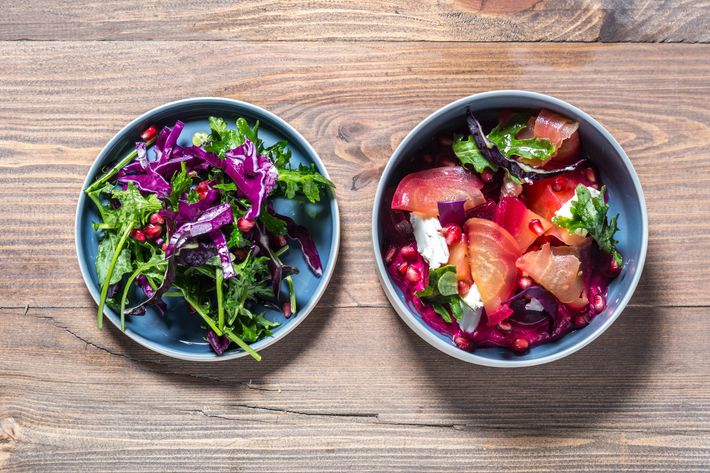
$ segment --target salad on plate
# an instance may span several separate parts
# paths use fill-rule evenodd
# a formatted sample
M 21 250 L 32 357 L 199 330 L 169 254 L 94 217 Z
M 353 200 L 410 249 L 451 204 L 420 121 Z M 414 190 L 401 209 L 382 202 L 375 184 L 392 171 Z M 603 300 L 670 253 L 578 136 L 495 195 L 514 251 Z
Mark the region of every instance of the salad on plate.
M 285 140 L 266 146 L 258 136 L 259 122 L 251 127 L 245 118 L 239 118 L 233 130 L 223 118 L 209 117 L 209 132 L 196 132 L 189 147 L 177 144 L 185 124 L 179 121 L 159 131 L 153 126 L 146 129 L 135 149 L 93 182 L 84 192 L 96 205 L 101 220 L 93 224 L 99 240 L 95 264 L 100 290 L 97 326 L 102 327 L 104 307 L 108 305 L 119 313 L 121 329 L 125 330 L 126 318 L 143 316 L 149 306 L 165 317 L 199 317 L 204 327 L 206 340 L 217 355 L 222 355 L 233 342 L 258 360 L 260 356 L 249 345 L 269 335 L 278 324 L 264 316 L 264 307 L 274 308 L 289 317 L 296 313 L 297 269 L 282 262 L 283 255 L 295 244 L 300 249 L 310 270 L 319 278 L 323 269 L 314 241 L 306 228 L 287 216 L 277 213 L 273 205 L 273 198 L 298 199 L 313 203 L 318 202 L 333 184 L 313 166 L 291 165 L 291 152 Z M 183 298 L 192 314 L 167 314 L 164 298 Z
M 605 308 L 608 284 L 621 273 L 623 258 L 616 248 L 617 216 L 609 216 L 608 194 L 592 161 L 586 155 L 579 134 L 579 123 L 545 109 L 534 114 L 504 111 L 498 114 L 498 121 L 484 126 L 470 111 L 466 118 L 466 133 L 439 136 L 411 162 L 411 168 L 388 193 L 384 225 L 385 244 L 383 258 L 391 278 L 426 324 L 450 338 L 458 348 L 470 352 L 479 347 L 503 347 L 522 355 L 535 346 L 561 338 L 570 331 L 584 327 Z

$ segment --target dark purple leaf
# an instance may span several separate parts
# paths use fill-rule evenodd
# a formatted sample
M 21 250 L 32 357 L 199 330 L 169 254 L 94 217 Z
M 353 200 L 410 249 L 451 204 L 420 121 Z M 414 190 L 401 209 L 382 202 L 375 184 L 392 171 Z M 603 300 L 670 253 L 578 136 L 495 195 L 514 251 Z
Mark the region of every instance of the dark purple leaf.
M 226 336 L 217 336 L 212 330 L 208 330 L 207 334 L 207 338 L 210 345 L 217 355 L 223 355 L 223 354 L 229 346 L 231 342 Z
M 171 286 L 176 274 L 176 265 L 173 259 L 169 259 L 162 283 L 144 302 L 132 308 L 126 310 L 125 315 L 144 315 L 146 307 L 154 305 L 162 301 L 161 298 L 164 293 L 168 291 Z
M 275 216 L 286 223 L 287 234 L 290 239 L 298 242 L 307 264 L 313 273 L 319 278 L 322 274 L 322 263 L 316 246 L 309 232 L 305 227 L 298 224 L 295 221 L 288 217 L 274 213 Z
M 522 325 L 535 325 L 539 323 L 543 320 L 550 320 L 549 332 L 553 333 L 556 328 L 560 310 L 563 305 L 548 291 L 540 286 L 533 286 L 521 291 L 503 303 L 508 306 L 513 310 L 513 314 L 507 319 Z M 536 299 L 542 305 L 544 312 L 526 310 L 526 306 L 532 299 Z
M 146 276 L 142 274 L 140 274 L 136 277 L 136 281 L 138 285 L 143 291 L 146 297 L 149 298 L 153 297 L 155 292 L 149 282 Z M 155 305 L 161 316 L 165 314 L 167 307 L 164 301 L 158 300 Z M 143 315 L 145 311 L 144 312 L 139 315 Z
M 270 248 L 270 240 L 268 234 L 262 226 L 261 222 L 257 222 L 254 226 L 253 230 L 255 237 L 255 242 L 260 250 L 265 256 L 269 257 L 269 261 L 268 265 L 271 275 L 273 291 L 278 303 L 279 302 L 280 286 L 283 278 L 291 274 L 298 274 L 298 269 L 283 264 L 276 255 L 274 255 Z
M 175 255 L 176 263 L 182 266 L 203 266 L 208 260 L 217 255 L 217 249 L 211 240 L 204 240 L 202 239 L 198 242 L 196 247 L 191 247 L 188 245 L 183 246 L 177 254 Z
M 467 124 L 476 144 L 485 157 L 491 162 L 507 170 L 513 175 L 527 183 L 565 173 L 575 169 L 586 160 L 583 159 L 569 166 L 563 168 L 552 170 L 546 170 L 541 168 L 537 168 L 511 158 L 506 157 L 486 136 L 479 121 L 478 121 L 469 110 L 467 118 Z

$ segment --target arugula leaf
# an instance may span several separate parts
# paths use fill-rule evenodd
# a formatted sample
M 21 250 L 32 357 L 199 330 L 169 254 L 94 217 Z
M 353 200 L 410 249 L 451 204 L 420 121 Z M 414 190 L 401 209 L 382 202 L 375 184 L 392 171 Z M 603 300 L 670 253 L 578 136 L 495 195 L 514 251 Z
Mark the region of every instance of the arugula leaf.
M 184 193 L 189 191 L 192 184 L 192 178 L 189 177 L 187 172 L 185 163 L 183 161 L 181 164 L 181 170 L 174 175 L 171 181 L 172 189 L 171 195 L 169 199 L 172 205 L 175 206 L 183 194 Z
M 115 232 L 107 232 L 98 244 L 98 251 L 95 264 L 96 264 L 97 278 L 101 285 L 106 281 L 112 259 L 120 238 Z M 132 272 L 132 261 L 131 252 L 127 249 L 122 249 L 119 254 L 109 280 L 108 284 L 112 285 L 121 281 L 124 275 Z
M 580 230 L 588 232 L 597 243 L 601 249 L 612 255 L 618 264 L 622 265 L 622 258 L 614 246 L 619 242 L 613 237 L 618 230 L 617 220 L 619 216 L 618 214 L 610 219 L 607 218 L 608 206 L 605 201 L 606 186 L 602 186 L 599 195 L 593 196 L 586 186 L 579 184 L 576 189 L 575 198 L 572 202 L 570 210 L 572 217 L 556 216 L 552 220 L 555 225 L 565 228 L 574 233 Z
M 233 325 L 238 319 L 244 323 L 248 323 L 258 317 L 247 307 L 248 302 L 273 296 L 270 283 L 270 275 L 267 264 L 269 259 L 265 257 L 254 257 L 250 252 L 246 259 L 240 263 L 235 265 L 236 276 L 227 280 L 227 289 L 223 303 L 228 325 Z
M 247 247 L 251 245 L 251 241 L 247 239 L 239 229 L 235 225 L 232 231 L 229 236 L 227 243 L 228 248 L 243 248 Z
M 274 164 L 278 169 L 285 168 L 289 165 L 292 154 L 291 151 L 288 147 L 288 142 L 284 140 L 281 140 L 268 147 L 263 150 L 263 154 L 271 159 Z
M 258 136 L 258 132 L 260 123 L 257 119 L 253 128 L 250 128 L 248 123 L 246 119 L 241 117 L 237 119 L 236 124 L 237 132 L 241 140 L 242 144 L 245 142 L 245 138 L 247 138 L 256 145 L 257 152 L 261 153 L 263 149 L 263 142 Z
M 112 197 L 118 200 L 121 204 L 119 208 L 106 213 L 105 223 L 112 225 L 115 228 L 122 228 L 126 225 L 134 226 L 146 223 L 149 216 L 162 208 L 162 204 L 155 194 L 149 194 L 146 198 L 142 195 L 133 183 L 129 183 L 126 191 L 115 189 L 111 192 Z
M 240 117 L 236 122 L 236 130 L 229 129 L 226 122 L 223 118 L 214 117 L 210 117 L 209 122 L 211 133 L 206 136 L 201 135 L 197 136 L 193 136 L 193 143 L 196 137 L 198 142 L 201 140 L 205 150 L 216 154 L 223 159 L 226 152 L 236 148 L 244 143 L 246 137 L 256 145 L 257 152 L 261 152 L 263 146 L 263 142 L 258 136 L 259 122 L 257 121 L 252 129 L 245 119 Z
M 468 165 L 472 166 L 477 173 L 481 173 L 488 169 L 492 170 L 493 172 L 497 171 L 498 166 L 490 162 L 481 152 L 477 146 L 472 136 L 468 136 L 465 140 L 462 136 L 456 136 L 452 147 L 453 151 L 464 167 Z
M 534 159 L 543 161 L 551 157 L 556 151 L 555 147 L 549 140 L 541 138 L 529 138 L 519 139 L 515 137 L 519 132 L 528 126 L 528 122 L 529 116 L 522 114 L 518 114 L 504 126 L 499 123 L 486 137 L 495 144 L 500 151 L 508 158 L 515 156 L 528 159 Z
M 267 230 L 272 233 L 278 236 L 282 236 L 287 233 L 287 229 L 286 222 L 276 217 L 268 212 L 262 212 L 258 218 L 264 225 Z
M 335 187 L 331 181 L 319 173 L 314 164 L 308 166 L 299 165 L 298 169 L 278 169 L 278 189 L 287 199 L 293 199 L 298 194 L 305 196 L 311 203 L 315 203 L 319 201 L 321 197 L 321 191 Z

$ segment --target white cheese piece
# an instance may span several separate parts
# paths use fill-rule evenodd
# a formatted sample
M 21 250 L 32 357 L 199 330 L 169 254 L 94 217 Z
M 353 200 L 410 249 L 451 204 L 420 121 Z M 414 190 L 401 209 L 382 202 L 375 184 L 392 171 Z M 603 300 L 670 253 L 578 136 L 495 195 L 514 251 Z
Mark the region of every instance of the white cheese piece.
M 449 256 L 449 252 L 445 238 L 441 235 L 440 231 L 442 227 L 437 217 L 422 217 L 412 213 L 410 218 L 418 250 L 422 256 L 428 263 L 431 269 L 435 269 L 448 262 Z
M 462 330 L 467 333 L 473 333 L 479 324 L 481 318 L 483 307 L 483 303 L 478 289 L 474 283 L 467 294 L 462 299 L 466 306 L 462 319 L 458 322 L 461 329 Z
M 571 208 L 573 203 L 577 202 L 577 196 L 576 191 L 572 198 L 566 202 L 559 208 L 555 214 L 555 217 L 563 217 L 571 219 L 572 217 Z M 600 191 L 592 187 L 587 187 L 592 197 L 596 197 L 600 195 Z M 588 232 L 584 229 L 576 229 L 574 233 L 580 236 L 586 236 Z
M 532 298 L 529 303 L 525 304 L 525 309 L 529 311 L 543 312 L 544 308 L 538 299 L 534 298 Z

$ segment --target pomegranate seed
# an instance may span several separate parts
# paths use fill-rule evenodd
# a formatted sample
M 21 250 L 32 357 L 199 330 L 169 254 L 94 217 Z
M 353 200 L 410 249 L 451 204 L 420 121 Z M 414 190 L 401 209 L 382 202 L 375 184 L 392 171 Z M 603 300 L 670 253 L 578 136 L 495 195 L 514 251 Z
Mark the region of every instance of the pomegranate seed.
M 493 181 L 495 175 L 494 174 L 490 169 L 485 169 L 481 174 L 481 178 L 484 182 L 488 183 Z
M 208 181 L 202 181 L 195 187 L 195 191 L 198 193 L 202 193 L 207 192 L 209 185 Z
M 406 260 L 411 262 L 412 261 L 416 260 L 416 257 L 417 251 L 414 246 L 410 244 L 405 246 L 400 249 L 400 255 Z
M 529 223 L 529 229 L 536 234 L 536 235 L 541 236 L 545 233 L 545 231 L 540 220 L 538 219 L 532 219 Z
M 283 302 L 282 309 L 285 317 L 288 318 L 292 315 L 291 305 L 290 301 Z
M 593 307 L 596 313 L 600 313 L 604 310 L 606 306 L 606 302 L 604 298 L 601 294 L 596 294 L 593 299 Z
M 452 246 L 460 240 L 462 235 L 462 231 L 461 227 L 455 224 L 450 224 L 443 228 L 445 238 L 447 245 Z
M 166 252 L 168 245 L 167 241 L 166 243 L 165 241 L 161 246 L 161 250 L 164 252 Z
M 597 179 L 596 178 L 596 173 L 594 169 L 590 167 L 585 169 L 585 173 L 587 180 L 591 183 L 596 183 Z
M 474 348 L 473 344 L 470 340 L 465 337 L 458 335 L 454 336 L 453 340 L 457 347 L 464 351 L 471 352 Z
M 522 353 L 528 350 L 529 346 L 529 342 L 527 339 L 523 338 L 516 338 L 513 343 L 512 346 L 513 350 L 517 352 Z
M 608 270 L 608 274 L 613 277 L 619 274 L 621 270 L 621 266 L 618 263 L 615 258 L 612 257 L 609 266 Z
M 471 287 L 469 283 L 465 281 L 461 280 L 462 281 L 458 281 L 458 292 L 460 296 L 466 296 L 469 292 Z
M 444 135 L 440 135 L 437 139 L 437 143 L 441 146 L 448 147 L 452 146 L 453 142 L 452 138 L 448 136 Z
M 408 281 L 413 284 L 414 284 L 418 283 L 421 279 L 421 275 L 419 271 L 411 265 L 407 270 L 405 276 L 407 280 Z
M 523 276 L 524 277 L 520 277 L 518 281 L 518 285 L 520 289 L 524 290 L 532 286 L 532 282 L 531 278 Z
M 425 153 L 422 158 L 425 163 L 429 164 L 433 163 L 433 158 L 431 154 L 429 153 Z
M 139 241 L 140 242 L 145 242 L 146 240 L 146 236 L 144 232 L 138 229 L 132 229 L 131 234 L 135 240 Z
M 559 192 L 565 189 L 567 185 L 567 180 L 563 177 L 556 177 L 553 182 L 552 188 L 554 192 Z
M 249 233 L 247 232 L 251 231 L 255 224 L 255 220 L 250 220 L 243 217 L 240 217 L 237 222 L 237 226 L 240 232 L 245 233 Z
M 156 134 L 157 130 L 155 126 L 151 125 L 146 130 L 145 129 L 141 135 L 141 139 L 144 141 L 148 141 Z
M 575 315 L 572 319 L 572 325 L 576 328 L 580 328 L 585 326 L 589 323 L 588 322 L 587 318 L 583 315 Z
M 160 225 L 164 224 L 164 219 L 160 214 L 156 213 L 150 216 L 150 223 L 158 225 Z
M 144 232 L 146 237 L 152 240 L 153 240 L 160 236 L 162 232 L 162 226 L 150 223 L 144 227 Z
M 396 253 L 396 248 L 392 246 L 390 246 L 387 250 L 384 257 L 385 264 L 389 265 L 393 260 Z
M 501 332 L 508 333 L 512 331 L 512 326 L 509 322 L 503 321 L 497 325 L 497 327 Z
M 277 245 L 280 249 L 281 248 L 287 245 L 287 239 L 283 236 L 278 236 L 276 240 Z
M 400 276 L 404 276 L 406 274 L 409 267 L 408 263 L 404 262 L 403 262 L 398 265 L 397 266 L 396 270 L 397 272 Z

